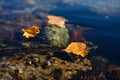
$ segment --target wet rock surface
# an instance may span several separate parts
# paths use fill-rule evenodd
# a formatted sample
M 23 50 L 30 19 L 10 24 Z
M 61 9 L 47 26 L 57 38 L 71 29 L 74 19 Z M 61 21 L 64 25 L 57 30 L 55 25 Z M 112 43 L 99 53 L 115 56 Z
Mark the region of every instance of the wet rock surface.
M 2 51 L 1 54 L 3 53 L 3 55 L 5 50 L 6 52 L 11 51 L 9 52 L 14 54 L 14 55 L 10 56 L 2 56 L 0 60 L 0 79 L 3 80 L 25 80 L 65 80 L 108 80 L 112 79 L 115 80 L 119 80 L 119 67 L 110 65 L 107 70 L 108 63 L 107 65 L 107 60 L 101 57 L 97 56 L 91 57 L 87 57 L 83 58 L 79 56 L 73 55 L 69 55 L 61 50 L 60 48 L 49 46 L 51 45 L 37 43 L 27 42 L 22 42 L 20 48 L 18 45 L 17 49 L 14 45 L 14 47 L 9 47 L 8 45 L 2 44 L 0 45 L 4 51 Z M 13 53 L 15 53 L 15 51 L 17 51 L 16 54 Z M 6 50 L 7 48 L 7 51 Z M 64 57 L 61 57 L 62 56 Z

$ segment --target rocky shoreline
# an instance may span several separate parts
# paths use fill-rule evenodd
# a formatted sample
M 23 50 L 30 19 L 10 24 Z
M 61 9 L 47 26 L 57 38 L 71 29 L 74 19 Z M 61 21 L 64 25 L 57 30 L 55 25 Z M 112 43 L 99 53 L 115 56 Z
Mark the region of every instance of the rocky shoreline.
M 17 47 L 17 49 L 15 47 L 11 47 L 7 48 L 8 46 L 4 44 L 1 44 L 0 47 L 3 47 L 0 51 L 3 50 L 7 52 L 7 51 L 14 54 L 15 55 L 11 56 L 2 56 L 0 60 L 0 79 L 3 80 L 34 80 L 32 79 L 37 80 L 120 80 L 119 75 L 120 77 L 120 67 L 113 65 L 108 64 L 108 60 L 102 57 L 98 56 L 88 56 L 84 58 L 71 54 L 73 55 L 68 54 L 60 49 L 61 48 L 52 47 L 49 45 L 45 44 L 35 43 L 33 44 L 32 42 L 26 43 L 25 42 L 21 44 L 22 46 L 22 50 L 21 47 Z M 17 50 L 18 50 L 16 55 L 13 53 Z M 2 55 L 2 52 L 1 53 Z

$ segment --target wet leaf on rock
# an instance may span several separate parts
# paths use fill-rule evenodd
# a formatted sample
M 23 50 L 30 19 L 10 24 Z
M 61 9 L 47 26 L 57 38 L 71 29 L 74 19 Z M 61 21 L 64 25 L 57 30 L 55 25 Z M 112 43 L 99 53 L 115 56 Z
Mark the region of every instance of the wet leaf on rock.
M 22 31 L 25 33 L 23 33 L 23 37 L 28 38 L 32 38 L 36 37 L 37 34 L 40 33 L 39 27 L 37 26 L 32 25 L 34 26 L 27 28 L 29 29 L 23 29 L 22 27 Z
M 48 20 L 48 24 L 53 25 L 57 25 L 57 26 L 62 28 L 63 27 L 64 29 L 65 25 L 65 22 L 68 20 L 63 17 L 59 16 L 47 16 Z
M 88 51 L 86 49 L 86 44 L 82 42 L 73 42 L 68 45 L 68 46 L 64 51 L 68 52 L 66 53 L 71 53 L 82 56 L 83 57 L 85 57 L 88 53 Z

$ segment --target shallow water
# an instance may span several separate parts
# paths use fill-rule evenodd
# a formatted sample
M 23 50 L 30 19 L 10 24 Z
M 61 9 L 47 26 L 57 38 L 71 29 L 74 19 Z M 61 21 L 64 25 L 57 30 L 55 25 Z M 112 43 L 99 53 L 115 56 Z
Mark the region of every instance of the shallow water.
M 9 40 L 9 39 L 14 40 L 20 41 L 22 40 L 21 35 L 22 35 L 21 28 L 23 27 L 27 27 L 34 24 L 41 25 L 40 21 L 41 22 L 46 22 L 40 17 L 43 16 L 43 17 L 49 14 L 57 15 L 62 16 L 68 19 L 68 24 L 72 24 L 79 25 L 83 27 L 88 27 L 93 29 L 91 30 L 86 31 L 85 30 L 84 35 L 87 41 L 90 41 L 99 46 L 99 47 L 95 52 L 95 53 L 91 55 L 98 55 L 106 58 L 109 59 L 110 63 L 116 64 L 119 65 L 120 61 L 119 56 L 120 58 L 120 53 L 119 55 L 120 49 L 119 45 L 120 43 L 120 36 L 119 38 L 120 32 L 120 1 L 118 0 L 99 0 L 101 1 L 93 0 L 49 0 L 11 0 L 13 1 L 7 0 L 1 0 L 0 3 L 0 12 L 1 10 L 0 17 L 0 40 L 3 40 L 3 38 Z M 1 55 L 3 53 L 1 52 L 0 52 Z M 15 44 L 11 44 L 11 46 L 13 45 Z

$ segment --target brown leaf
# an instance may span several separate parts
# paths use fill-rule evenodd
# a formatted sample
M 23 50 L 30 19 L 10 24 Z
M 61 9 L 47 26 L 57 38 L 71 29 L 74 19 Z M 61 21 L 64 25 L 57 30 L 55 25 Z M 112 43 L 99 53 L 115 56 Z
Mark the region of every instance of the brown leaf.
M 64 18 L 59 16 L 47 16 L 48 20 L 48 24 L 55 25 L 57 25 L 59 27 L 65 27 L 65 22 L 68 21 Z
M 36 36 L 40 31 L 38 26 L 36 26 L 32 25 L 34 26 L 27 28 L 29 29 L 24 29 L 22 28 L 23 33 L 24 31 L 23 36 L 26 38 L 32 38 L 36 37 Z
M 72 32 L 70 40 L 72 42 L 83 42 L 87 43 L 87 42 L 83 34 L 83 32 L 87 30 L 91 30 L 93 28 L 88 28 L 81 27 L 74 29 Z
M 68 52 L 66 53 L 71 53 L 72 51 L 73 54 L 80 55 L 83 57 L 85 57 L 88 53 L 88 51 L 86 49 L 86 44 L 82 42 L 73 42 L 71 43 L 70 43 L 66 49 L 64 51 Z

